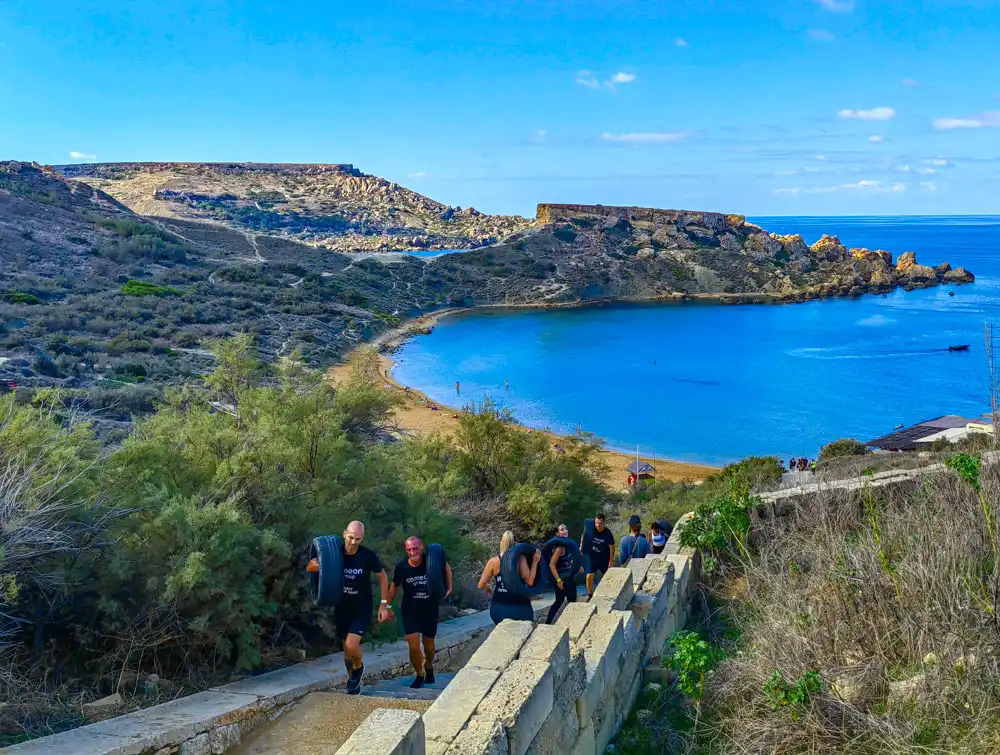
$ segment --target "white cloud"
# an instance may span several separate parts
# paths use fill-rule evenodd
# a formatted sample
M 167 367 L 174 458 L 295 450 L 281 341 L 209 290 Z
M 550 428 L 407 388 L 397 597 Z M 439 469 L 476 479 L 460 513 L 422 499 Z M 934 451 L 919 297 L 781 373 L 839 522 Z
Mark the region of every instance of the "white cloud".
M 908 164 L 904 164 L 906 165 L 898 166 L 897 170 L 908 173 L 912 171 L 911 166 Z
M 826 11 L 838 13 L 851 13 L 854 9 L 854 4 L 853 0 L 817 0 L 818 4 Z
M 822 187 L 798 187 L 777 189 L 774 193 L 781 195 L 797 196 L 805 194 L 827 194 L 848 191 L 855 191 L 875 193 L 899 193 L 907 191 L 905 184 L 899 183 L 888 185 L 876 180 L 862 180 L 853 183 Z
M 922 175 L 933 175 L 937 172 L 932 168 L 916 168 L 915 172 Z
M 70 151 L 68 156 L 72 159 L 81 160 L 91 160 L 96 159 L 96 155 L 84 153 L 79 151 Z
M 827 156 L 823 154 L 818 154 L 814 156 L 817 161 L 827 161 Z
M 580 70 L 577 75 L 575 81 L 579 84 L 591 89 L 600 89 L 600 83 L 591 71 L 587 70 Z
M 1000 111 L 991 111 L 980 114 L 971 116 L 954 118 L 948 117 L 935 119 L 932 127 L 936 130 L 951 130 L 965 128 L 973 128 L 1000 127 Z
M 661 144 L 678 142 L 688 137 L 690 132 L 682 131 L 677 132 L 643 132 L 621 133 L 601 133 L 601 139 L 608 142 L 630 144 L 636 145 L 641 144 Z
M 921 181 L 919 185 L 926 190 L 932 192 L 937 190 L 937 184 L 933 181 Z
M 422 171 L 418 171 L 408 175 L 408 178 L 413 179 L 422 179 L 428 177 L 429 173 Z
M 623 72 L 616 72 L 611 78 L 611 82 L 614 83 L 620 84 L 633 82 L 636 78 L 635 74 Z
M 842 119 L 852 119 L 870 121 L 883 121 L 892 119 L 896 116 L 896 112 L 892 107 L 881 106 L 866 110 L 844 109 L 838 112 L 838 117 Z
M 830 32 L 822 29 L 813 29 L 808 31 L 809 38 L 815 41 L 831 42 L 836 40 L 836 36 Z
M 685 48 L 689 46 L 689 43 L 685 39 L 681 38 L 676 38 L 674 41 L 675 46 Z
M 902 78 L 899 83 L 904 86 L 913 87 L 919 86 L 919 82 L 913 79 L 909 78 Z
M 938 167 L 945 167 L 949 165 L 947 159 L 941 158 L 931 158 L 927 159 L 923 159 L 921 162 L 928 165 L 932 165 Z
M 867 138 L 869 141 L 875 143 L 880 143 L 884 141 L 885 137 L 881 135 L 873 135 Z

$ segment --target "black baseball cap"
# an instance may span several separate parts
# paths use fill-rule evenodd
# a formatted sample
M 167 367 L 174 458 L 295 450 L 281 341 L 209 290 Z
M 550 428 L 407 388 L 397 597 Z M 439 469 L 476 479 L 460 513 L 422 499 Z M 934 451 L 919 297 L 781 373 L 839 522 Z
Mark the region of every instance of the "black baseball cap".
M 641 525 L 641 518 L 635 514 L 629 517 L 628 523 L 630 527 L 632 526 Z

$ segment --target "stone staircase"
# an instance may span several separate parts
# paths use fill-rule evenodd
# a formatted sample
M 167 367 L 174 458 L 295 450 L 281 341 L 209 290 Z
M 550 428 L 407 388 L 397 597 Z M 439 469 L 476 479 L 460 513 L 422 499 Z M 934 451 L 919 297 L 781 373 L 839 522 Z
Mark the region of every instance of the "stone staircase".
M 410 685 L 414 679 L 413 675 L 378 681 L 370 686 L 366 684 L 362 692 L 362 697 L 375 697 L 414 700 L 435 701 L 451 680 L 455 677 L 455 673 L 435 673 L 435 685 L 429 685 L 419 689 L 411 689 Z

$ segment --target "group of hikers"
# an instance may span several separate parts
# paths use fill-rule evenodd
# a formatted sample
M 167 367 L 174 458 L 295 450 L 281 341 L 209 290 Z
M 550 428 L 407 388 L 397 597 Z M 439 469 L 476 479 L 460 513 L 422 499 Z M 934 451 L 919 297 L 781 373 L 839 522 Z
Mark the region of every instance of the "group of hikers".
M 789 471 L 797 471 L 801 472 L 808 471 L 815 471 L 817 463 L 814 459 L 811 461 L 805 457 L 793 458 L 795 457 L 789 459 L 788 466 Z
M 353 520 L 343 532 L 343 595 L 334 608 L 336 634 L 343 644 L 345 667 L 348 673 L 347 694 L 360 695 L 365 668 L 361 641 L 368 628 L 374 607 L 369 575 L 375 575 L 380 590 L 379 623 L 395 619 L 391 602 L 401 593 L 401 617 L 415 678 L 410 687 L 417 689 L 436 682 L 433 668 L 440 601 L 452 595 L 452 572 L 450 564 L 444 563 L 444 594 L 437 598 L 431 590 L 425 546 L 419 537 L 411 536 L 404 542 L 406 556 L 395 565 L 391 582 L 377 553 L 361 544 L 365 536 L 365 524 Z M 588 599 L 593 597 L 597 575 L 604 575 L 613 564 L 626 565 L 630 559 L 664 552 L 672 527 L 665 521 L 652 522 L 645 534 L 638 514 L 628 519 L 629 531 L 616 548 L 615 537 L 607 527 L 605 514 L 595 515 L 592 537 L 579 540 L 583 565 L 573 574 L 574 554 L 570 552 L 573 543 L 554 547 L 546 565 L 542 565 L 542 551 L 536 548 L 530 560 L 524 554 L 517 557 L 517 575 L 527 586 L 536 584 L 539 568 L 551 571 L 555 597 L 546 617 L 546 624 L 553 624 L 562 606 L 577 601 L 576 575 L 584 572 Z M 514 532 L 507 530 L 500 539 L 499 553 L 487 561 L 477 586 L 490 597 L 490 616 L 495 625 L 506 619 L 535 621 L 531 599 L 504 583 L 501 567 L 504 554 L 518 544 Z M 555 537 L 568 539 L 570 535 L 567 525 L 559 523 Z

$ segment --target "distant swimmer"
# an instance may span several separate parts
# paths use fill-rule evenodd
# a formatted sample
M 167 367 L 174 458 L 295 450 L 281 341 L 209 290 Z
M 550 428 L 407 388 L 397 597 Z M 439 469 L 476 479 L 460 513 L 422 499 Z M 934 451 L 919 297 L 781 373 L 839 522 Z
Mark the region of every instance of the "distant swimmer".
M 456 381 L 456 392 L 460 392 L 460 382 L 458 381 Z
M 509 381 L 505 380 L 505 389 L 509 390 Z

